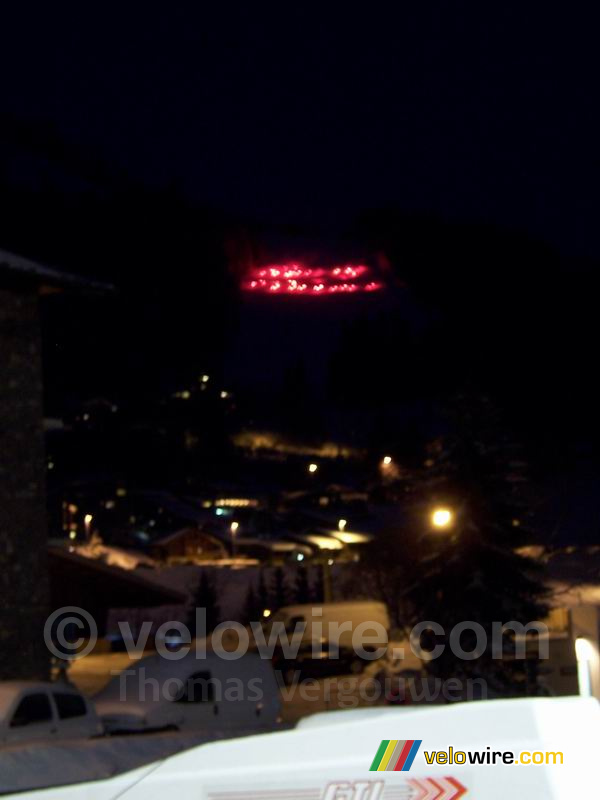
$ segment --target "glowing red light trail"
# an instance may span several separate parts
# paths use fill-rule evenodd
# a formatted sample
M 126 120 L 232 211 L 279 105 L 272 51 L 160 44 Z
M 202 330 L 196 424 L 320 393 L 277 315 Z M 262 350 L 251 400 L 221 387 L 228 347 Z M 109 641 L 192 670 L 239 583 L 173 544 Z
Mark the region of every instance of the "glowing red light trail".
M 369 277 L 371 269 L 364 265 L 342 265 L 331 267 L 306 267 L 297 263 L 268 265 L 250 270 L 246 281 L 241 286 L 246 291 L 265 294 L 318 295 L 325 296 L 329 295 L 380 291 L 383 287 L 382 283 Z

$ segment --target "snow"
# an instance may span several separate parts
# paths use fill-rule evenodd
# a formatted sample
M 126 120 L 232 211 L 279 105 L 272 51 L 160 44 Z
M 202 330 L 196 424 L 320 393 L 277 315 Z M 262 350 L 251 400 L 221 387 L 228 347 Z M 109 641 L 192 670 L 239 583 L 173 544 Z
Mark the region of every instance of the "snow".
M 116 775 L 148 766 L 148 771 L 156 767 L 156 763 L 172 755 L 201 744 L 217 740 L 255 734 L 257 730 L 247 731 L 215 731 L 202 734 L 165 733 L 153 735 L 102 738 L 85 741 L 68 741 L 53 743 L 36 742 L 25 745 L 16 745 L 0 749 L 0 794 L 9 794 L 24 791 L 107 779 Z
M 155 567 L 155 562 L 151 558 L 142 553 L 106 545 L 97 539 L 93 539 L 87 544 L 78 546 L 74 548 L 77 555 L 88 558 L 101 560 L 108 565 L 118 567 L 125 570 L 132 570 L 136 569 L 140 566 Z
M 6 268 L 26 274 L 28 274 L 42 280 L 46 280 L 53 284 L 63 285 L 68 284 L 84 285 L 90 288 L 104 291 L 113 289 L 110 286 L 57 270 L 38 263 L 13 253 L 0 249 L 0 268 Z

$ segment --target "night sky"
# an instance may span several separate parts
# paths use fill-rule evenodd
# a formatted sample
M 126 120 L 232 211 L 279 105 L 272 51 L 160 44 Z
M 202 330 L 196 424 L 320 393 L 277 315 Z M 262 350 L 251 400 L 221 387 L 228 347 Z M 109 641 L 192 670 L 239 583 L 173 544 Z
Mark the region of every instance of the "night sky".
M 597 14 L 571 7 L 529 2 L 372 6 L 360 10 L 279 6 L 276 11 L 249 6 L 215 8 L 199 4 L 92 6 L 15 6 L 2 11 L 0 135 L 0 175 L 25 186 L 12 234 L 10 194 L 5 195 L 0 246 L 118 284 L 118 297 L 98 300 L 90 317 L 90 300 L 56 300 L 45 338 L 47 405 L 56 415 L 95 394 L 114 398 L 180 389 L 191 376 L 218 369 L 230 389 L 243 380 L 277 404 L 276 370 L 281 374 L 304 358 L 310 377 L 325 373 L 342 334 L 349 349 L 335 355 L 349 383 L 337 393 L 351 395 L 357 373 L 373 407 L 400 374 L 403 402 L 416 404 L 468 383 L 493 393 L 549 472 L 568 461 L 585 472 L 599 451 L 597 357 L 598 172 Z M 357 332 L 351 304 L 285 307 L 254 306 L 238 297 L 222 246 L 230 231 L 288 235 L 290 225 L 324 243 L 349 233 L 383 245 L 394 272 L 393 288 L 373 311 L 374 327 Z M 78 163 L 100 163 L 132 182 L 85 184 Z M 43 149 L 58 142 L 71 173 L 59 159 L 52 191 L 45 195 L 44 170 L 56 166 Z M 27 142 L 14 120 L 41 132 L 28 165 Z M 35 219 L 29 199 L 39 200 Z M 388 299 L 400 310 L 385 312 Z
M 2 8 L 2 112 L 55 124 L 61 135 L 145 180 L 161 184 L 176 181 L 202 203 L 272 222 L 339 224 L 368 207 L 392 205 L 412 211 L 429 211 L 447 218 L 483 220 L 528 231 L 575 255 L 599 256 L 596 222 L 598 173 L 597 70 L 597 17 L 579 7 L 542 3 L 396 4 L 394 12 L 378 4 L 338 10 L 281 5 L 274 11 L 247 4 L 217 8 L 198 3 L 149 4 L 24 4 Z

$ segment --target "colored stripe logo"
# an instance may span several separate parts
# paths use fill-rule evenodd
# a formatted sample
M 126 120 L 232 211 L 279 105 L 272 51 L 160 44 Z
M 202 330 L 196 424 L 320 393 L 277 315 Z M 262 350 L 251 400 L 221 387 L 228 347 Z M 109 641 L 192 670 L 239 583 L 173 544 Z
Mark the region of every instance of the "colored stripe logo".
M 370 771 L 409 771 L 421 744 L 423 740 L 383 740 L 380 744 L 370 768 Z

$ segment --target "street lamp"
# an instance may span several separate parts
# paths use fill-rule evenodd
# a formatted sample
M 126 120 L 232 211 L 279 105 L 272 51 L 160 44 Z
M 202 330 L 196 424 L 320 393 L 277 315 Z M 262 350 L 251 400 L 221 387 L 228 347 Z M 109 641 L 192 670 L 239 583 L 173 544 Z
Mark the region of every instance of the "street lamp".
M 449 528 L 453 524 L 454 518 L 453 512 L 448 507 L 436 507 L 431 514 L 431 523 L 434 528 L 441 530 Z
M 231 535 L 232 541 L 232 557 L 235 558 L 236 556 L 236 535 L 239 528 L 239 524 L 237 521 L 233 521 L 230 526 Z
M 397 480 L 400 474 L 398 464 L 391 455 L 384 455 L 378 463 L 378 468 L 380 475 L 384 482 L 389 482 Z
M 90 514 L 86 514 L 84 517 L 84 521 L 86 537 L 86 540 L 89 541 L 90 537 L 91 529 L 91 525 L 93 518 L 94 517 Z
M 583 637 L 577 637 L 575 641 L 575 650 L 577 663 L 577 667 L 579 690 L 579 695 L 587 697 L 592 696 L 592 684 L 591 667 L 590 662 L 595 661 L 595 653 L 594 648 L 590 641 Z
M 317 471 L 318 467 L 319 466 L 315 463 L 310 463 L 308 466 L 308 472 L 310 473 L 314 473 Z

